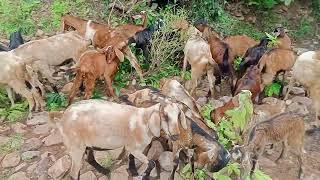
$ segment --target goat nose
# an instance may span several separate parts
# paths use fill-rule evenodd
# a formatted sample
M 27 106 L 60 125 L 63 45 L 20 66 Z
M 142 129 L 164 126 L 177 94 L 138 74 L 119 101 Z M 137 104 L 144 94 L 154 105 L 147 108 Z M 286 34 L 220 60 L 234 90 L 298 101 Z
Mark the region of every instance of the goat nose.
M 174 141 L 178 140 L 179 136 L 180 135 L 171 135 L 170 138 L 173 142 Z

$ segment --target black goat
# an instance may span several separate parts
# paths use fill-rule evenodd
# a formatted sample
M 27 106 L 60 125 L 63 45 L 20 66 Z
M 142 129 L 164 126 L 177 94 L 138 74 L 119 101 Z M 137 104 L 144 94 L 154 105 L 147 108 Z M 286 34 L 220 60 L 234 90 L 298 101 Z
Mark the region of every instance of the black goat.
M 243 60 L 240 64 L 239 69 L 240 75 L 242 75 L 245 73 L 246 69 L 252 65 L 257 65 L 260 59 L 268 49 L 267 45 L 270 40 L 266 37 L 263 37 L 260 41 L 260 43 L 248 49 L 245 54 L 243 58 Z
M 133 43 L 137 44 L 135 45 L 136 49 L 141 49 L 145 58 L 145 62 L 149 61 L 150 55 L 151 41 L 153 33 L 162 27 L 163 27 L 164 23 L 163 20 L 159 19 L 154 24 L 154 25 L 149 26 L 143 30 L 139 32 L 136 33 L 133 37 L 129 39 L 129 44 Z

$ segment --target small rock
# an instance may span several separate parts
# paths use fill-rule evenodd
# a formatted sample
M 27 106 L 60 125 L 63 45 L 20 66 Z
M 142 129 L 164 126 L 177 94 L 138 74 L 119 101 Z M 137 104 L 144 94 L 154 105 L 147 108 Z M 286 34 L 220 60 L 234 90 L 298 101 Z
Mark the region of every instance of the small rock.
M 61 92 L 65 94 L 69 94 L 69 92 L 70 92 L 73 85 L 73 82 L 69 82 L 71 83 L 67 83 L 66 86 L 65 84 L 61 90 Z
M 34 165 L 36 165 L 33 170 L 34 173 L 38 176 L 42 175 L 43 174 L 47 174 L 48 168 L 49 170 L 49 165 L 50 161 L 49 157 L 45 157 L 47 158 L 42 158 L 39 162 Z
M 299 114 L 306 115 L 310 112 L 308 111 L 306 106 L 302 105 L 300 105 L 296 102 L 295 102 L 291 104 L 290 104 L 287 109 L 289 111 L 297 111 Z
M 300 95 L 304 96 L 305 94 L 305 90 L 303 88 L 297 87 L 292 87 L 290 91 L 290 94 L 296 95 Z M 288 90 L 288 85 L 284 87 L 283 90 L 283 96 L 285 96 Z
M 56 179 L 62 175 L 66 172 L 67 172 L 71 165 L 71 161 L 68 155 L 65 155 L 54 163 L 53 166 L 52 166 L 48 169 L 48 173 L 51 178 Z
M 311 99 L 307 97 L 304 97 L 296 96 L 291 99 L 293 102 L 297 102 L 297 103 L 305 105 L 307 107 L 311 107 L 312 105 L 313 104 Z
M 51 129 L 51 126 L 48 124 L 41 124 L 43 125 L 39 125 L 34 128 L 33 131 L 34 134 L 48 134 Z
M 97 180 L 109 180 L 107 176 L 102 176 Z
M 49 119 L 48 112 L 44 111 L 45 112 L 36 113 L 36 114 L 34 113 L 32 118 L 27 120 L 27 125 L 39 125 L 47 123 Z
M 8 180 L 30 180 L 27 176 L 25 172 L 18 172 L 10 176 Z
M 110 180 L 121 180 L 128 179 L 129 175 L 127 171 L 127 165 L 124 165 L 115 170 L 111 172 Z
M 35 35 L 39 37 L 40 37 L 44 36 L 44 31 L 43 31 L 39 29 L 38 29 Z
M 168 180 L 171 174 L 171 172 L 168 172 L 164 171 L 160 173 L 160 180 Z M 184 180 L 182 178 L 178 173 L 177 171 L 174 176 L 174 179 L 177 180 Z
M 189 91 L 190 91 L 192 87 L 192 83 L 191 80 L 189 80 L 185 82 L 185 86 L 184 84 L 186 90 Z
M 200 99 L 199 97 L 197 101 L 196 101 L 200 106 L 204 106 L 207 102 L 207 98 L 205 97 L 200 97 Z
M 89 171 L 85 173 L 81 175 L 80 174 L 80 179 L 83 180 L 97 180 L 97 178 L 93 172 L 91 171 Z
M 285 101 L 286 105 L 288 105 L 292 104 L 292 100 L 287 100 Z
M 23 163 L 22 163 L 14 169 L 14 172 L 17 172 L 23 168 L 27 165 L 24 161 Z
M 9 140 L 9 137 L 4 136 L 0 136 L 0 145 L 6 144 Z
M 18 165 L 20 161 L 20 157 L 18 153 L 19 152 L 12 152 L 14 153 L 7 154 L 2 161 L 2 166 L 3 168 L 14 167 Z
M 277 165 L 275 162 L 267 158 L 262 156 L 260 161 L 260 158 L 259 161 L 260 165 L 261 163 L 261 167 L 276 167 Z
M 163 169 L 166 171 L 171 171 L 173 167 L 173 156 L 172 152 L 168 151 L 166 151 L 162 153 L 161 154 L 159 158 L 159 161 L 160 165 L 162 168 Z
M 0 126 L 0 134 L 4 134 L 10 131 L 10 127 L 6 125 L 2 125 L 4 126 Z
M 247 16 L 247 21 L 253 24 L 255 24 L 257 20 L 258 19 L 254 16 L 249 16 L 248 18 Z
M 20 134 L 27 132 L 25 129 L 27 126 L 19 122 L 14 123 L 16 124 L 11 125 L 11 127 L 15 133 L 22 133 Z
M 219 101 L 222 101 L 224 104 L 228 102 L 233 98 L 229 96 L 224 96 L 220 98 L 219 97 Z
M 47 174 L 44 174 L 40 175 L 41 176 L 37 179 L 40 180 L 49 180 L 49 176 Z
M 62 137 L 59 131 L 57 130 L 54 131 L 54 132 L 42 140 L 44 142 L 45 146 L 49 146 L 58 144 L 62 143 Z
M 157 160 L 162 152 L 164 151 L 164 149 L 162 145 L 159 141 L 152 141 L 152 143 L 147 155 L 148 159 Z
M 32 159 L 40 156 L 40 151 L 27 151 L 23 153 L 22 154 L 21 156 L 22 160 L 26 161 L 27 160 L 31 160 Z
M 28 174 L 32 174 L 36 168 L 37 164 L 38 163 L 35 163 L 33 164 L 28 167 L 26 171 Z
M 24 143 L 22 147 L 22 151 L 25 151 L 36 150 L 42 146 L 42 143 L 40 139 L 36 138 L 32 138 L 25 141 L 27 142 Z

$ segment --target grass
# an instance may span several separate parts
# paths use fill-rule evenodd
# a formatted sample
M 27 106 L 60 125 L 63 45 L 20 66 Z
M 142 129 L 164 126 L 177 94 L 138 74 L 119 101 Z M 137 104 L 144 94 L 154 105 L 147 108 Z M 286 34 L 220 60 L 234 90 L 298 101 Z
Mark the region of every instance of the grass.
M 6 154 L 11 153 L 11 152 L 20 150 L 21 147 L 23 142 L 22 135 L 20 134 L 15 134 L 11 136 L 10 135 L 8 142 L 4 144 L 0 144 L 0 154 Z
M 111 157 L 107 155 L 101 162 L 101 165 L 105 168 L 111 170 L 111 169 L 113 165 L 114 161 Z

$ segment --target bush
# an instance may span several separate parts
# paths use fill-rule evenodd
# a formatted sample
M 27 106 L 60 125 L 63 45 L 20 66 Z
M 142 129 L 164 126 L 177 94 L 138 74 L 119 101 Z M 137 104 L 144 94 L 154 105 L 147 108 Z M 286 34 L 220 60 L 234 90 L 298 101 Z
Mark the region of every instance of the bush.
M 247 0 L 247 4 L 250 6 L 254 6 L 259 8 L 260 9 L 270 9 L 274 7 L 276 5 L 280 3 L 282 3 L 286 5 L 287 6 L 288 6 L 295 0 Z
M 56 110 L 58 110 L 62 108 L 66 107 L 67 104 L 65 96 L 61 93 L 49 93 L 46 98 L 46 105 L 49 111 Z

